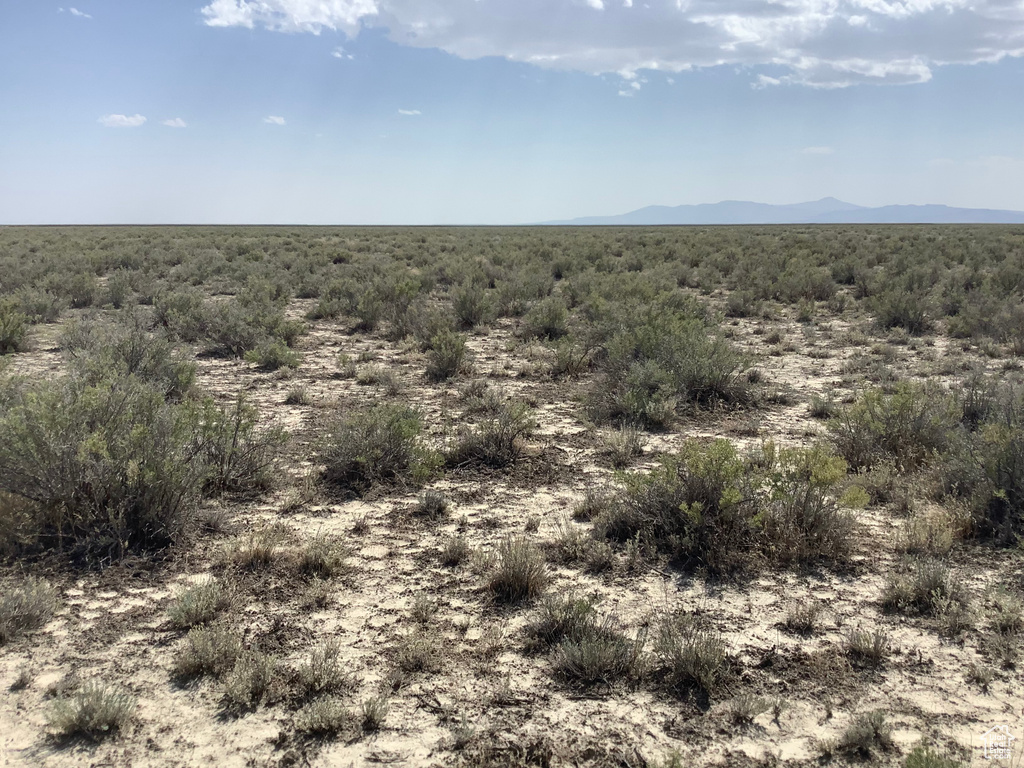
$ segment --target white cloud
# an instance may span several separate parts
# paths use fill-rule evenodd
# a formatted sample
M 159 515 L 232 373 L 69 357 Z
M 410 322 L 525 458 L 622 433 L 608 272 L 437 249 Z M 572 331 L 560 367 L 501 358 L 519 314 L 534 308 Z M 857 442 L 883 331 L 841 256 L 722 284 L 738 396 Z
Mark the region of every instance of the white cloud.
M 335 58 L 351 60 L 354 59 L 354 55 L 346 52 L 342 47 L 337 47 L 331 51 L 331 56 Z
M 88 19 L 92 19 L 92 16 L 89 14 L 81 11 L 74 7 L 70 7 L 69 10 L 70 14 L 77 17 Z
M 161 124 L 168 127 L 175 128 L 187 128 L 187 123 L 181 118 L 174 118 L 170 119 L 162 120 Z
M 251 28 L 257 25 L 278 31 L 319 33 L 325 28 L 333 30 L 339 29 L 354 33 L 358 30 L 361 19 L 377 14 L 376 0 L 215 0 L 201 10 L 209 26 L 239 26 Z
M 753 72 L 754 87 L 797 84 L 831 89 L 860 83 L 906 84 L 928 81 L 936 65 L 994 62 L 1006 56 L 1024 56 L 1024 0 L 655 0 L 639 3 L 598 0 L 272 0 L 214 0 L 202 9 L 207 25 L 257 27 L 286 32 L 340 30 L 353 37 L 364 27 L 385 28 L 393 41 L 408 46 L 440 49 L 466 59 L 497 56 L 546 68 L 626 75 L 647 69 L 673 73 L 695 68 L 725 65 L 754 68 L 771 67 L 771 75 Z
M 275 125 L 282 126 L 286 124 L 285 117 L 271 115 L 263 118 L 263 122 L 269 124 Z
M 399 109 L 398 114 L 405 116 L 418 116 L 422 114 L 421 110 L 416 109 L 410 110 L 403 109 Z
M 147 118 L 139 114 L 128 116 L 121 114 L 109 114 L 99 118 L 98 121 L 101 125 L 111 128 L 132 128 L 141 126 L 146 122 Z
M 829 146 L 810 146 L 802 149 L 801 152 L 808 155 L 831 155 L 835 153 L 835 149 Z

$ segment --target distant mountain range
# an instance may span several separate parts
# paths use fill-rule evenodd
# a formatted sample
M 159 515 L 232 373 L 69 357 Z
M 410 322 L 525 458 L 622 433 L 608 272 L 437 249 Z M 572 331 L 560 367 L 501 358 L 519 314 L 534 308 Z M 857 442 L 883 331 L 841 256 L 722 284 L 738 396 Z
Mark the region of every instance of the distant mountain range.
M 830 197 L 815 201 L 789 205 L 774 205 L 742 201 L 725 201 L 713 204 L 670 206 L 650 206 L 621 215 L 577 218 L 573 220 L 542 222 L 547 225 L 679 225 L 810 224 L 877 223 L 881 224 L 922 223 L 926 224 L 981 223 L 1024 224 L 1024 212 L 1003 210 L 956 208 L 943 205 L 892 205 L 872 208 L 855 205 Z

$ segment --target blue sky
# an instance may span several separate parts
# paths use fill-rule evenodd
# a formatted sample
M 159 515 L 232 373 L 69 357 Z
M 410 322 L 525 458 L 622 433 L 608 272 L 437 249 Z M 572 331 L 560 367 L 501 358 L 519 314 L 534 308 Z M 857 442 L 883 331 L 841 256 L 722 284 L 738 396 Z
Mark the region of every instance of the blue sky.
M 76 7 L 24 0 L 0 0 L 0 223 L 306 223 L 345 224 L 516 223 L 626 212 L 639 207 L 742 199 L 781 204 L 834 196 L 863 205 L 929 203 L 1024 210 L 1024 0 L 444 0 L 76 0 Z

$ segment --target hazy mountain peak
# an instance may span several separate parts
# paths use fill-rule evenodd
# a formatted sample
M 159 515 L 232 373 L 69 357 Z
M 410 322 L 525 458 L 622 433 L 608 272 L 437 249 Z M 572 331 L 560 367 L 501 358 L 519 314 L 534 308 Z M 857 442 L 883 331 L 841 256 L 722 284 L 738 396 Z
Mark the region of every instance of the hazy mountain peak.
M 1000 210 L 956 208 L 943 205 L 892 205 L 873 208 L 860 206 L 829 196 L 819 200 L 786 205 L 777 205 L 745 201 L 727 200 L 712 204 L 669 206 L 649 206 L 625 214 L 599 217 L 587 217 L 564 221 L 544 222 L 553 225 L 730 225 L 753 224 L 878 223 L 993 223 L 1024 224 L 1024 212 Z

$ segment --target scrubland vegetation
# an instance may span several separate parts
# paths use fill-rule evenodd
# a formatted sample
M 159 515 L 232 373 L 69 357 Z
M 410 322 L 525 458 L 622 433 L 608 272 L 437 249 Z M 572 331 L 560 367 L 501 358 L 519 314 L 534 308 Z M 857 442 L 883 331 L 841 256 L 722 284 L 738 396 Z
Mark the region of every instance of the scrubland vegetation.
M 498 766 L 817 765 L 969 766 L 988 727 L 1020 724 L 1019 670 L 1024 610 L 1024 229 L 1011 227 L 834 227 L 652 228 L 648 229 L 0 228 L 0 667 L 5 761 L 13 764 L 434 765 Z

